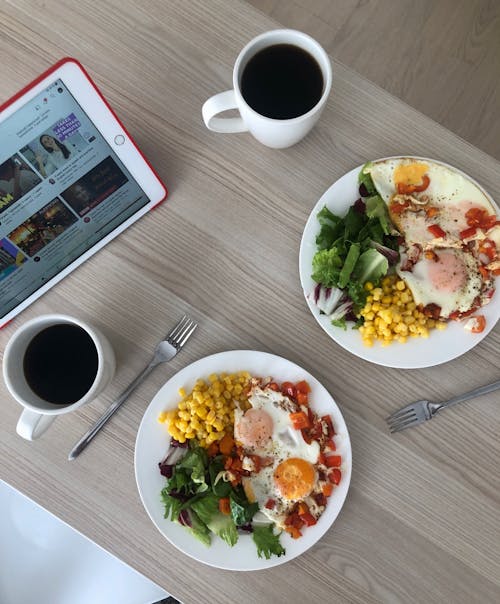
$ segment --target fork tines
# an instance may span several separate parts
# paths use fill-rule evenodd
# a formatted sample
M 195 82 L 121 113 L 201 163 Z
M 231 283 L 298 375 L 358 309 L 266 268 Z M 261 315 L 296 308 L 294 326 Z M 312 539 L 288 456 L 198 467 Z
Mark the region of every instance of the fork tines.
M 176 348 L 182 347 L 197 327 L 197 323 L 192 320 L 185 314 L 181 319 L 175 326 L 167 335 L 165 338 L 168 342 Z
M 426 418 L 421 417 L 415 405 L 409 405 L 395 412 L 386 419 L 389 429 L 391 433 L 397 432 L 419 423 Z

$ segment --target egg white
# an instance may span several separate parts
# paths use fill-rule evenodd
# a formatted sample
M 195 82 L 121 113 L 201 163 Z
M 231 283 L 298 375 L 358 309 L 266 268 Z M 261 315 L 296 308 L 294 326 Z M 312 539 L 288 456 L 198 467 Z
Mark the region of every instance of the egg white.
M 425 195 L 429 198 L 428 205 L 438 207 L 439 213 L 431 219 L 426 219 L 425 213 L 404 212 L 401 216 L 390 216 L 408 243 L 420 243 L 426 245 L 435 238 L 426 228 L 431 224 L 437 224 L 447 233 L 446 242 L 460 241 L 459 233 L 468 227 L 465 214 L 471 207 L 479 207 L 485 209 L 488 214 L 497 214 L 495 209 L 486 195 L 478 186 L 464 175 L 449 167 L 429 161 L 406 158 L 395 158 L 374 162 L 368 169 L 375 187 L 386 204 L 390 204 L 392 197 L 398 193 L 394 177 L 395 170 L 399 167 L 418 163 L 428 165 L 426 173 L 429 177 L 430 183 L 427 189 L 419 195 Z
M 429 276 L 429 269 L 435 261 L 422 255 L 411 271 L 402 271 L 399 264 L 396 269 L 401 278 L 405 281 L 412 292 L 415 303 L 425 306 L 432 303 L 440 306 L 441 310 L 440 316 L 447 319 L 453 311 L 464 312 L 468 311 L 472 306 L 476 297 L 481 293 L 482 281 L 477 262 L 471 254 L 458 249 L 434 249 L 438 256 L 444 252 L 453 254 L 464 267 L 467 276 L 464 285 L 455 291 L 444 291 L 435 286 Z
M 289 399 L 279 392 L 268 389 L 254 388 L 248 400 L 254 409 L 261 409 L 265 411 L 273 418 L 273 430 L 271 440 L 261 447 L 252 447 L 252 453 L 265 457 L 271 456 L 275 460 L 277 465 L 282 461 L 291 457 L 301 458 L 313 464 L 317 462 L 319 451 L 319 445 L 315 440 L 309 444 L 305 442 L 300 431 L 293 428 L 289 415 L 290 411 L 286 410 L 286 405 L 289 404 Z M 240 409 L 235 409 L 235 426 L 237 426 L 244 414 Z
M 256 501 L 259 505 L 261 521 L 267 519 L 276 523 L 278 527 L 283 528 L 285 519 L 295 504 L 295 500 L 288 500 L 282 497 L 274 483 L 274 473 L 278 465 L 283 461 L 290 458 L 301 458 L 314 465 L 317 461 L 320 449 L 318 442 L 314 441 L 309 444 L 304 441 L 300 430 L 295 430 L 292 426 L 287 407 L 290 403 L 289 399 L 279 392 L 267 389 L 254 388 L 248 399 L 253 408 L 265 410 L 273 418 L 273 428 L 272 437 L 266 445 L 251 448 L 252 453 L 264 457 L 272 458 L 272 464 L 263 468 L 258 472 L 242 479 L 242 483 L 247 496 L 251 502 Z M 235 409 L 235 426 L 240 422 L 244 412 L 239 409 Z M 269 499 L 274 500 L 275 504 L 273 509 L 267 509 L 265 506 Z M 259 516 L 253 520 L 259 521 Z

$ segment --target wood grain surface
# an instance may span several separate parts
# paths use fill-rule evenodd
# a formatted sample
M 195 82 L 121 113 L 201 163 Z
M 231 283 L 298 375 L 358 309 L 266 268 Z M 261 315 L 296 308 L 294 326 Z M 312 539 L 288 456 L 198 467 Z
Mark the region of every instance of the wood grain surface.
M 109 336 L 117 352 L 117 375 L 108 390 L 93 403 L 56 421 L 48 433 L 36 442 L 25 442 L 14 433 L 20 409 L 1 384 L 0 477 L 187 603 L 412 602 L 494 603 L 500 601 L 500 475 L 498 471 L 500 419 L 498 393 L 458 407 L 421 428 L 390 437 L 383 418 L 400 405 L 425 396 L 437 400 L 498 379 L 499 326 L 468 354 L 441 366 L 419 370 L 397 370 L 366 363 L 338 347 L 318 326 L 307 308 L 299 282 L 298 255 L 301 233 L 313 205 L 334 180 L 366 159 L 405 153 L 437 158 L 468 172 L 500 200 L 500 163 L 336 61 L 333 92 L 321 120 L 311 134 L 299 144 L 282 152 L 263 147 L 248 135 L 217 135 L 204 129 L 200 108 L 206 97 L 231 87 L 231 68 L 240 49 L 250 38 L 279 24 L 244 2 L 108 0 L 104 3 L 18 0 L 0 3 L 1 102 L 65 54 L 81 59 L 167 184 L 171 194 L 166 204 L 147 215 L 29 308 L 0 333 L 1 351 L 14 331 L 29 318 L 48 312 L 65 312 L 94 322 Z M 338 520 L 316 546 L 288 564 L 253 574 L 217 570 L 188 559 L 165 540 L 151 523 L 140 502 L 135 483 L 133 457 L 137 428 L 150 399 L 168 378 L 188 363 L 214 352 L 242 348 L 269 351 L 288 358 L 314 374 L 334 396 L 346 419 L 353 445 L 353 474 L 350 492 Z M 185 311 L 201 324 L 188 346 L 169 364 L 157 369 L 75 462 L 67 462 L 68 450 L 146 363 L 156 342 Z
M 498 118 L 500 107 L 500 86 L 498 75 L 500 68 L 500 3 L 495 0 L 470 0 L 458 3 L 454 0 L 309 0 L 246 0 L 285 26 L 304 31 L 315 37 L 335 59 L 339 60 L 496 158 L 500 160 L 500 125 Z

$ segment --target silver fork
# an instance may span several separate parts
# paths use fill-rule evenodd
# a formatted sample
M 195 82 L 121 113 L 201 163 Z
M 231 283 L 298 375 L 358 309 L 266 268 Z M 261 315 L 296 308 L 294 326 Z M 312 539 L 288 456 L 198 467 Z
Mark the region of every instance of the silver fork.
M 139 375 L 135 378 L 118 399 L 113 402 L 107 410 L 84 435 L 73 448 L 69 454 L 68 460 L 74 460 L 87 446 L 105 424 L 127 399 L 136 388 L 149 374 L 157 365 L 171 360 L 182 348 L 197 327 L 196 323 L 184 315 L 174 328 L 165 336 L 165 339 L 159 342 L 155 349 L 153 357 L 150 362 Z
M 446 408 L 490 392 L 500 389 L 500 380 L 491 384 L 480 387 L 460 395 L 458 395 L 444 402 L 436 403 L 425 400 L 417 401 L 406 406 L 394 413 L 386 419 L 391 433 L 397 432 L 420 424 L 427 420 L 431 419 L 440 411 Z

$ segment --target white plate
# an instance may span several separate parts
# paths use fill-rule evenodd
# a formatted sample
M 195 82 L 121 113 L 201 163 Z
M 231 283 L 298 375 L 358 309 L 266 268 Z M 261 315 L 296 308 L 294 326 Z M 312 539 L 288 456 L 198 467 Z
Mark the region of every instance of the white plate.
M 373 347 L 365 347 L 359 332 L 348 327 L 347 331 L 333 326 L 327 317 L 320 315 L 318 308 L 310 301 L 309 296 L 316 284 L 311 278 L 313 257 L 317 249 L 316 240 L 320 227 L 317 217 L 318 212 L 326 205 L 330 211 L 342 217 L 359 197 L 358 176 L 362 166 L 359 166 L 346 174 L 334 183 L 323 195 L 313 209 L 306 224 L 302 237 L 299 256 L 300 280 L 307 303 L 313 315 L 324 330 L 335 342 L 358 357 L 377 364 L 397 368 L 422 368 L 437 365 L 451 360 L 463 354 L 478 344 L 494 327 L 500 316 L 500 293 L 496 293 L 491 302 L 479 311 L 486 317 L 486 328 L 481 334 L 473 334 L 465 330 L 462 323 L 451 321 L 443 331 L 431 330 L 429 338 L 412 338 L 403 344 L 394 342 L 384 348 L 380 342 L 375 342 Z M 442 164 L 462 174 L 476 184 L 486 195 L 498 212 L 498 207 L 486 191 L 474 180 L 459 170 L 442 162 L 425 158 L 414 158 L 420 160 Z
M 143 504 L 151 519 L 161 533 L 175 546 L 189 556 L 208 565 L 229 570 L 255 570 L 268 568 L 288 562 L 314 545 L 330 527 L 338 515 L 346 497 L 350 481 L 352 457 L 350 440 L 345 422 L 339 409 L 330 394 L 312 375 L 290 361 L 268 353 L 242 350 L 218 353 L 195 362 L 180 371 L 167 382 L 155 396 L 145 413 L 138 431 L 135 452 L 135 469 L 137 485 Z M 158 470 L 158 462 L 163 459 L 169 446 L 170 439 L 165 426 L 157 421 L 160 412 L 176 407 L 179 401 L 178 388 L 183 387 L 188 391 L 194 386 L 196 379 L 208 377 L 211 373 L 232 372 L 246 369 L 251 375 L 264 377 L 271 376 L 278 382 L 307 380 L 311 388 L 310 401 L 312 409 L 320 415 L 331 414 L 337 434 L 335 441 L 338 452 L 342 457 L 342 479 L 329 498 L 327 507 L 317 524 L 304 530 L 302 537 L 294 541 L 287 533 L 282 533 L 280 539 L 287 554 L 279 557 L 273 556 L 268 560 L 258 557 L 254 542 L 249 534 L 241 534 L 237 543 L 232 549 L 218 537 L 213 536 L 211 545 L 206 547 L 181 526 L 164 518 L 164 509 L 159 495 L 165 484 L 165 479 Z

